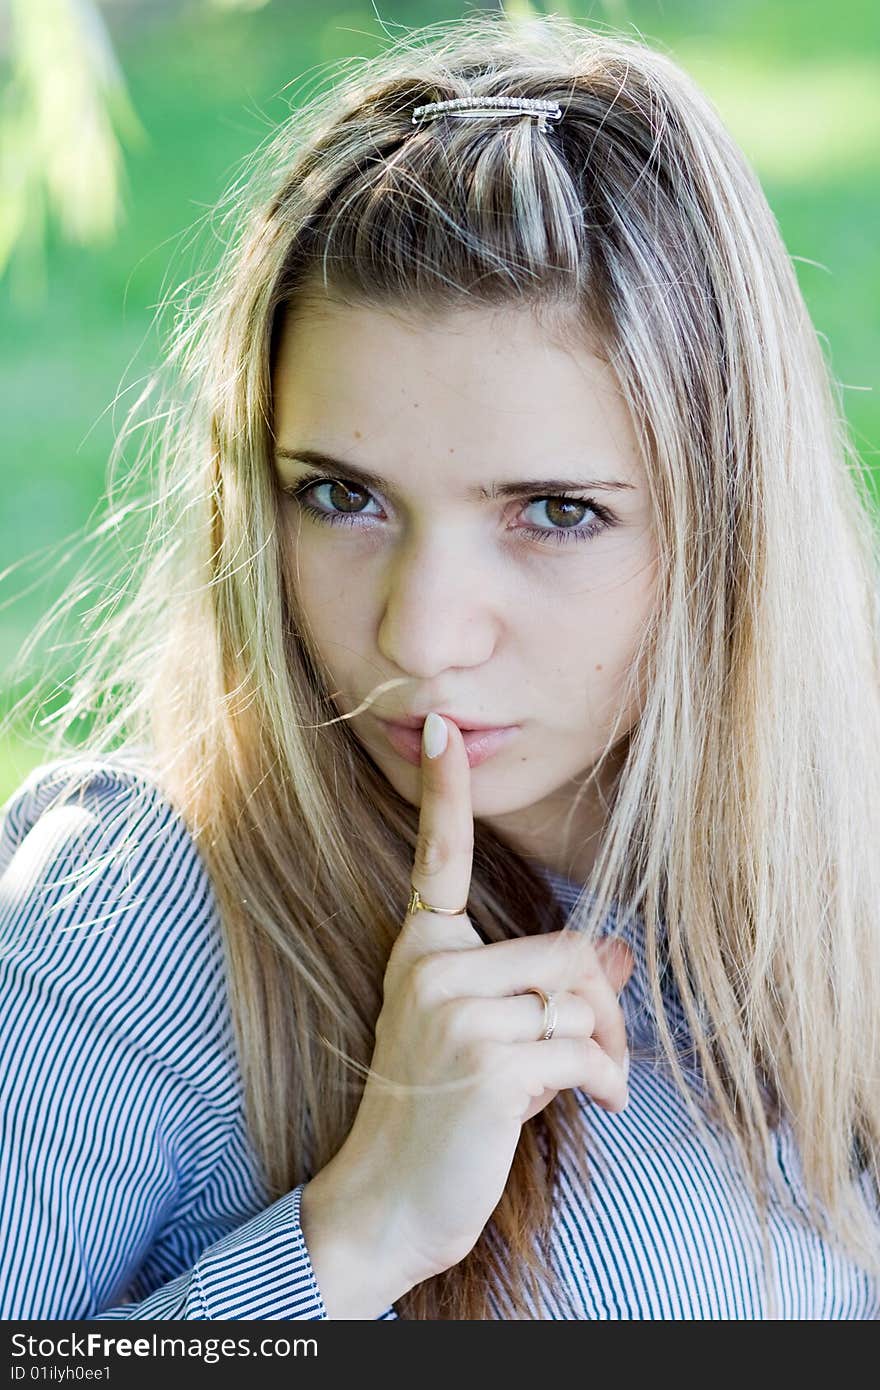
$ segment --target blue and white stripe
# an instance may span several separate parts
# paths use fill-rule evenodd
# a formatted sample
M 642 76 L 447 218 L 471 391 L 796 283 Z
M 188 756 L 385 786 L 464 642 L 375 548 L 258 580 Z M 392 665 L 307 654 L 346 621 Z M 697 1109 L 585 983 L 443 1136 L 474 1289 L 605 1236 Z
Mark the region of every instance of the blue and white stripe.
M 300 1186 L 272 1203 L 247 1133 L 228 1002 L 219 921 L 207 873 L 184 824 L 135 758 L 101 758 L 63 759 L 35 769 L 2 809 L 0 827 L 0 1317 L 7 1319 L 319 1319 L 327 1317 L 299 1222 Z M 552 1299 L 543 1317 L 597 1319 L 749 1319 L 771 1317 L 756 1216 L 732 1143 L 720 1132 L 707 1149 L 662 1066 L 650 1060 L 651 1033 L 644 958 L 636 926 L 618 927 L 613 914 L 606 928 L 628 937 L 637 965 L 622 997 L 633 1055 L 628 1109 L 612 1116 L 579 1093 L 581 1126 L 565 1138 L 552 1263 L 571 1305 Z M 770 1206 L 775 1283 L 782 1318 L 873 1319 L 880 1317 L 880 1288 L 804 1220 L 798 1153 L 787 1128 L 777 1134 L 777 1157 L 797 1211 Z M 74 767 L 90 772 L 83 794 L 53 810 L 45 809 Z M 576 1146 L 588 1146 L 593 1198 L 588 1201 L 573 1160 Z M 572 904 L 578 886 L 548 875 L 565 906 Z M 87 863 L 89 875 L 77 891 L 69 875 Z

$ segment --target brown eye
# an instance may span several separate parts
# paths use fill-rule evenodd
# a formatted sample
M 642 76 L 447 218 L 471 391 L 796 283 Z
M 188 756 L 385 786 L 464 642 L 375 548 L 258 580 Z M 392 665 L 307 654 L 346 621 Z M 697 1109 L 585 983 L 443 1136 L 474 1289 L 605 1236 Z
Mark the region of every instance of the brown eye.
M 350 486 L 342 480 L 330 480 L 325 484 L 329 490 L 329 500 L 332 506 L 340 508 L 344 510 L 357 512 L 363 508 L 364 490 L 355 486 Z M 361 506 L 357 506 L 358 494 L 360 494 Z
M 542 508 L 551 526 L 527 527 L 521 529 L 539 539 L 560 543 L 582 540 L 590 540 L 616 524 L 612 514 L 589 498 L 580 498 L 564 495 L 537 497 L 530 498 L 526 507 Z M 594 515 L 587 525 L 582 524 L 588 512 Z
M 331 525 L 344 524 L 355 525 L 357 517 L 364 514 L 365 499 L 369 500 L 372 496 L 367 490 L 347 480 L 309 476 L 293 489 L 285 489 L 305 512 L 316 520 Z M 312 501 L 306 500 L 309 494 L 316 495 L 326 488 L 325 496 L 317 498 L 323 504 L 317 507 Z
M 546 508 L 546 514 L 554 526 L 573 527 L 583 520 L 584 512 L 590 510 L 588 503 L 564 497 L 541 499 L 542 503 Z

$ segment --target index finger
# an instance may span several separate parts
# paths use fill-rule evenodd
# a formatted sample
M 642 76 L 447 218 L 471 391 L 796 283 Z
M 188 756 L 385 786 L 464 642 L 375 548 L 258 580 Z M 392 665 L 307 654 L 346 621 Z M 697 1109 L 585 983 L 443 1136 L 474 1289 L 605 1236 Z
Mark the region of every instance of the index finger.
M 466 748 L 460 731 L 454 722 L 432 712 L 427 717 L 422 735 L 420 816 L 411 882 L 426 903 L 446 909 L 464 909 L 467 905 L 473 866 L 474 828 L 471 789 L 471 773 Z M 447 948 L 459 944 L 472 944 L 475 933 L 466 917 L 437 915 L 419 910 L 415 916 L 426 920 L 430 918 L 442 930 L 437 942 Z M 454 932 L 457 925 L 467 925 L 467 934 Z M 432 758 L 427 750 L 437 748 L 437 753 Z M 466 934 L 467 942 L 458 939 Z

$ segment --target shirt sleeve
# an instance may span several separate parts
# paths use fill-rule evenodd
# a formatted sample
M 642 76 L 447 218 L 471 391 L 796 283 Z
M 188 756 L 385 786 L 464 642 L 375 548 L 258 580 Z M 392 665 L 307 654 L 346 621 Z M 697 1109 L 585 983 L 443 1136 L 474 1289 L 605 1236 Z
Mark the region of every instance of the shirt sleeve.
M 52 806 L 69 759 L 38 767 L 0 811 L 0 1319 L 325 1319 L 327 1315 L 300 1225 L 301 1184 L 271 1203 L 255 1153 L 247 1142 L 217 913 L 204 865 L 182 820 L 153 784 L 127 767 L 95 762 L 74 798 Z M 390 1307 L 379 1318 L 397 1317 Z

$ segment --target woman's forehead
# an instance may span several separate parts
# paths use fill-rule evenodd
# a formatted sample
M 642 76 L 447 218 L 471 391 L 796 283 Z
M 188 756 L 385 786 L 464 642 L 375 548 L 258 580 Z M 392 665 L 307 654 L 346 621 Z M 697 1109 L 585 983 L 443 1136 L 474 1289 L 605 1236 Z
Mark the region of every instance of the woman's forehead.
M 411 454 L 414 435 L 426 450 L 443 453 L 504 459 L 547 477 L 567 459 L 611 459 L 637 472 L 631 421 L 608 363 L 588 347 L 561 343 L 527 310 L 466 309 L 431 318 L 381 309 L 328 302 L 288 316 L 279 344 L 274 375 L 276 441 L 283 447 L 337 452 L 360 442 L 364 452 L 387 449 L 391 441 Z M 364 464 L 380 466 L 372 456 Z

